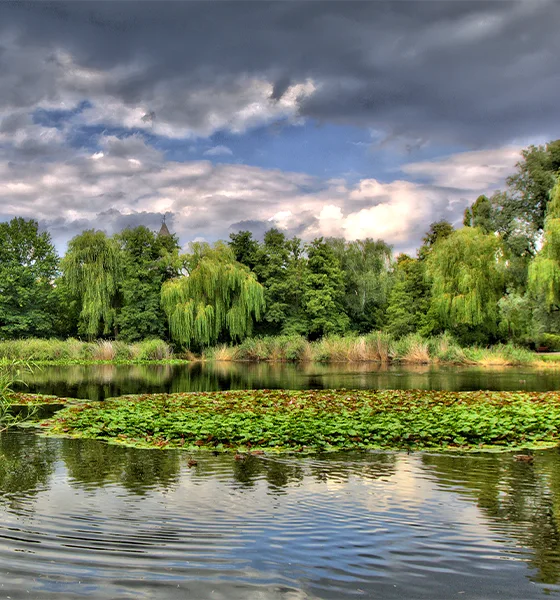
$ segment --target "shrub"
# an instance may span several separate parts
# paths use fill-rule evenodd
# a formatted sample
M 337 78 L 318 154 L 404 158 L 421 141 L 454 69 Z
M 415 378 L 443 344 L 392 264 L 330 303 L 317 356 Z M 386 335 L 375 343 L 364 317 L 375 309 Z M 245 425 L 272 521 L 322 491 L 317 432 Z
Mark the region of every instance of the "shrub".
M 135 345 L 135 358 L 139 360 L 165 360 L 172 357 L 172 349 L 165 341 L 158 339 L 149 339 Z

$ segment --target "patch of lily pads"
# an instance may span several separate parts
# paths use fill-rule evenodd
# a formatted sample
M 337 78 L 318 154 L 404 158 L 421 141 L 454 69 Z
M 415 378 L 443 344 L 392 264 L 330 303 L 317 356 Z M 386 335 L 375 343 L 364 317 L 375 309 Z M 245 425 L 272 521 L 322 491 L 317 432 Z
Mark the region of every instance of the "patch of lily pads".
M 42 423 L 41 428 L 48 435 L 96 439 L 129 446 L 149 448 L 176 448 L 221 451 L 310 451 L 387 449 L 402 450 L 505 450 L 556 446 L 559 442 L 560 424 L 560 392 L 459 392 L 412 390 L 330 390 L 322 391 L 252 390 L 239 391 L 136 395 L 124 396 L 103 401 L 70 404 Z
M 72 398 L 61 397 L 54 395 L 37 394 L 27 393 L 13 393 L 10 398 L 10 402 L 12 406 L 24 405 L 25 406 L 31 406 L 54 405 L 72 403 L 81 403 L 83 400 Z

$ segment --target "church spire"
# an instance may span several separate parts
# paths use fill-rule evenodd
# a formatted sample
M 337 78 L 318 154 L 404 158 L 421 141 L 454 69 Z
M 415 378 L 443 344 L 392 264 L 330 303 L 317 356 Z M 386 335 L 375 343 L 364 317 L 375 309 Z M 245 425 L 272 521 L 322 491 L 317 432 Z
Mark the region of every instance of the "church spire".
M 166 224 L 166 216 L 164 215 L 162 220 L 162 224 L 158 234 L 158 236 L 171 236 L 171 234 Z

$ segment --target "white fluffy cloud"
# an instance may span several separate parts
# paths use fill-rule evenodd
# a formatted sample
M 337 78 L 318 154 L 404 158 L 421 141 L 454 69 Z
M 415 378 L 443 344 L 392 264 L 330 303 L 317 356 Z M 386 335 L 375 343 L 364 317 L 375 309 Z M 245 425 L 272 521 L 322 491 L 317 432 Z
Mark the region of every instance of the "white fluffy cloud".
M 519 147 L 507 147 L 489 150 L 465 152 L 456 154 L 432 161 L 411 163 L 403 166 L 402 170 L 406 174 L 429 179 L 433 184 L 441 187 L 456 188 L 467 190 L 483 190 L 501 185 L 504 180 L 514 169 L 515 164 L 520 160 Z
M 342 179 L 324 180 L 303 174 L 236 164 L 213 164 L 206 160 L 182 162 L 166 160 L 163 154 L 151 146 L 138 134 L 129 137 L 102 136 L 99 141 L 100 150 L 92 153 L 79 153 L 70 159 L 37 162 L 32 169 L 0 159 L 0 194 L 4 219 L 16 215 L 38 219 L 51 230 L 60 247 L 70 237 L 83 229 L 92 227 L 104 229 L 111 233 L 123 227 L 144 224 L 156 229 L 163 214 L 168 214 L 171 226 L 184 242 L 198 238 L 210 240 L 226 238 L 232 228 L 244 228 L 247 218 L 265 227 L 276 226 L 307 239 L 319 236 L 342 236 L 348 239 L 371 237 L 384 239 L 398 250 L 409 251 L 415 247 L 431 222 L 443 218 L 458 222 L 464 209 L 479 193 L 488 192 L 503 179 L 503 171 L 493 167 L 506 159 L 513 163 L 518 155 L 497 149 L 495 158 L 488 152 L 459 154 L 440 161 L 410 165 L 404 170 L 432 178 L 431 182 L 421 183 L 401 180 L 385 183 L 369 178 L 350 185 Z M 453 189 L 440 170 L 440 164 L 449 164 L 457 168 Z M 470 165 L 472 176 L 479 175 L 476 187 L 468 176 L 460 176 L 463 164 Z

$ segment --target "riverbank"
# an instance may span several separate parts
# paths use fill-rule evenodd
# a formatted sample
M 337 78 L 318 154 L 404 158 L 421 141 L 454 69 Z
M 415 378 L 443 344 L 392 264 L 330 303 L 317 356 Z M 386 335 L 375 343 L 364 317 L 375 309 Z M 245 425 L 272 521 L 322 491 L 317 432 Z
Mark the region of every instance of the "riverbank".
M 510 344 L 501 344 L 489 348 L 475 347 L 460 348 L 447 334 L 429 338 L 413 335 L 395 339 L 382 332 L 374 332 L 364 336 L 331 336 L 312 342 L 300 336 L 288 336 L 249 338 L 242 343 L 234 346 L 222 345 L 204 350 L 202 354 L 196 355 L 188 351 L 176 352 L 165 341 L 155 339 L 129 344 L 119 341 L 103 340 L 88 342 L 78 340 L 36 339 L 0 341 L 0 364 L 16 359 L 30 361 L 37 365 L 144 364 L 183 364 L 194 361 L 249 362 L 340 363 L 431 364 L 501 367 L 514 366 L 530 366 L 540 368 L 560 367 L 560 354 L 538 354 L 527 349 Z
M 209 392 L 124 396 L 100 402 L 87 402 L 68 406 L 40 425 L 45 434 L 102 440 L 107 442 L 145 448 L 181 448 L 191 451 L 205 449 L 221 452 L 363 450 L 373 449 L 412 450 L 510 450 L 516 448 L 549 447 L 558 445 L 560 429 L 560 393 L 481 392 L 445 392 L 414 390 L 337 390 L 318 391 L 254 390 L 249 391 Z

